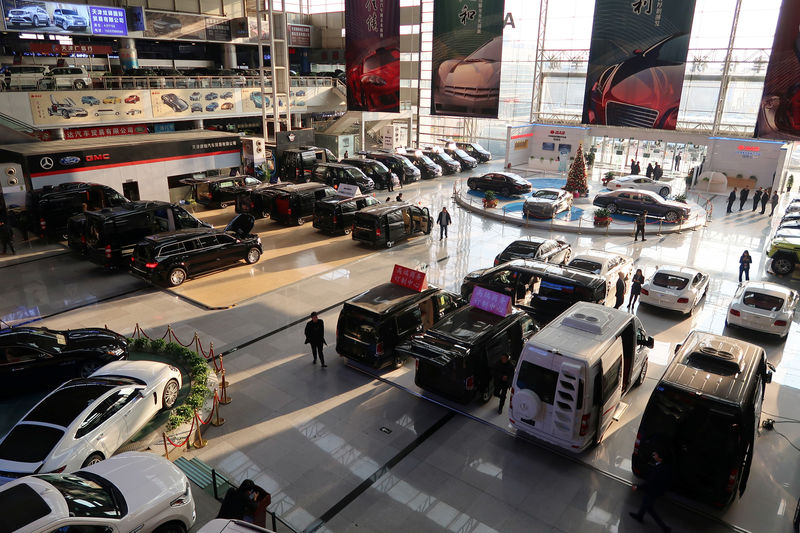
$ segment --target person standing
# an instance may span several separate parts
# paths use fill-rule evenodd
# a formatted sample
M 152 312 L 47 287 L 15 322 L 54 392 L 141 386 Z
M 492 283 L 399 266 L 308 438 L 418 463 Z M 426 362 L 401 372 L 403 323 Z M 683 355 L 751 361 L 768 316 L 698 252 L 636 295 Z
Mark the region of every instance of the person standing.
M 635 304 L 638 299 L 641 292 L 641 287 L 644 282 L 644 278 L 643 273 L 641 268 L 638 268 L 632 278 L 631 291 L 629 301 L 627 309 L 632 312 Z
M 349 153 L 347 150 L 344 153 L 344 157 L 342 158 L 346 159 L 349 158 Z
M 395 201 L 400 202 L 404 201 L 402 196 L 403 196 L 402 192 L 400 192 L 395 199 Z
M 615 297 L 616 297 L 614 309 L 619 309 L 624 302 L 626 287 L 624 275 L 622 272 L 618 272 L 618 278 L 616 284 L 616 292 Z
M 637 160 L 635 163 L 635 174 L 638 175 L 640 174 L 641 170 L 640 162 Z
M 755 212 L 761 199 L 763 192 L 763 188 L 759 187 L 759 188 L 754 194 L 752 208 L 752 212 Z
M 13 243 L 13 232 L 10 225 L 6 223 L 5 219 L 0 219 L 0 244 L 2 244 L 2 254 L 6 253 L 8 248 L 10 248 L 11 254 L 15 256 L 15 249 Z
M 255 501 L 256 485 L 251 479 L 247 479 L 242 482 L 238 488 L 229 488 L 225 495 L 217 516 L 216 518 L 244 520 L 246 517 L 254 515 L 257 505 Z
M 499 398 L 498 414 L 502 412 L 507 395 L 507 392 L 511 385 L 515 371 L 515 365 L 511 362 L 508 354 L 504 353 L 495 365 L 493 369 L 494 389 L 494 395 Z
M 742 211 L 745 204 L 749 195 L 749 188 L 745 187 L 743 187 L 741 191 L 739 196 L 739 200 L 740 204 L 739 211 Z
M 730 194 L 729 194 L 727 206 L 726 213 L 731 213 L 732 211 L 732 207 L 736 199 L 737 195 L 737 189 L 734 187 Z
M 387 188 L 388 192 L 393 192 L 394 188 L 394 182 L 393 184 L 394 178 L 394 173 L 390 172 L 389 173 L 387 180 L 386 179 L 387 184 Z
M 769 217 L 773 215 L 775 209 L 779 202 L 779 196 L 776 189 L 775 193 L 774 191 L 770 200 L 771 207 L 771 211 Z
M 749 281 L 749 272 L 752 261 L 752 258 L 747 250 L 745 250 L 739 260 L 740 265 L 739 269 L 739 273 L 738 280 L 740 284 L 742 281 L 742 274 L 744 274 L 747 281 Z
M 634 159 L 631 159 L 630 162 L 630 171 L 632 175 L 633 175 L 637 174 L 636 169 L 636 163 Z
M 652 176 L 654 167 L 653 167 L 652 163 L 648 163 L 648 165 L 646 168 L 646 176 L 647 178 L 651 178 Z
M 632 485 L 632 491 L 644 491 L 643 501 L 637 513 L 631 512 L 628 514 L 638 522 L 642 523 L 646 513 L 649 513 L 663 531 L 668 532 L 672 530 L 662 519 L 655 510 L 654 505 L 657 499 L 662 496 L 669 486 L 670 482 L 670 473 L 668 465 L 664 463 L 663 459 L 658 451 L 653 451 L 651 457 L 653 461 L 644 484 L 636 484 Z
M 679 171 L 681 159 L 681 152 L 677 153 L 674 159 L 674 169 L 675 171 Z
M 635 220 L 635 242 L 637 241 L 640 233 L 641 233 L 642 241 L 646 241 L 645 236 L 645 229 L 646 223 L 647 211 L 643 211 Z
M 447 210 L 446 207 L 443 207 L 437 218 L 437 222 L 440 226 L 440 241 L 448 236 L 448 231 L 447 227 L 452 223 L 452 219 Z
M 311 346 L 313 358 L 313 364 L 316 364 L 318 357 L 323 368 L 327 367 L 324 360 L 323 349 L 323 345 L 327 344 L 324 339 L 324 324 L 323 320 L 319 319 L 317 312 L 311 312 L 311 320 L 305 325 L 305 344 L 310 344 Z
M 762 194 L 761 201 L 761 209 L 760 214 L 765 214 L 765 212 L 766 206 L 770 198 L 771 192 L 771 188 L 767 188 Z

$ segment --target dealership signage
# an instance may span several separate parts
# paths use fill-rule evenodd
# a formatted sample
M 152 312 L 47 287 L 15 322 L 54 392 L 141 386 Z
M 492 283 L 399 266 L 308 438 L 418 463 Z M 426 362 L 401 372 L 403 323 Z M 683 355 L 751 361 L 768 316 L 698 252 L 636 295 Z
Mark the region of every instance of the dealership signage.
M 6 29 L 13 31 L 31 31 L 61 34 L 118 36 L 127 36 L 128 32 L 125 8 L 79 4 L 70 4 L 41 1 L 19 0 L 2 0 Z
M 148 133 L 147 127 L 143 124 L 137 124 L 135 125 L 130 125 L 107 127 L 83 128 L 73 128 L 64 130 L 64 139 L 80 139 L 102 137 L 125 135 L 144 134 Z
M 289 42 L 289 46 L 300 47 L 311 47 L 311 26 L 298 24 L 288 24 Z
M 736 152 L 744 159 L 758 159 L 760 155 L 760 147 L 756 146 L 748 145 L 739 145 Z
M 476 286 L 471 294 L 470 303 L 471 306 L 500 316 L 506 316 L 510 313 L 512 308 L 511 297 L 507 295 L 491 291 L 482 287 Z
M 29 47 L 31 52 L 43 54 L 76 54 L 99 55 L 108 55 L 113 53 L 112 47 L 108 45 L 67 45 L 50 42 L 35 41 L 30 43 Z
M 391 278 L 391 283 L 404 287 L 417 292 L 421 292 L 428 288 L 426 276 L 424 272 L 405 267 L 398 264 L 395 264 Z

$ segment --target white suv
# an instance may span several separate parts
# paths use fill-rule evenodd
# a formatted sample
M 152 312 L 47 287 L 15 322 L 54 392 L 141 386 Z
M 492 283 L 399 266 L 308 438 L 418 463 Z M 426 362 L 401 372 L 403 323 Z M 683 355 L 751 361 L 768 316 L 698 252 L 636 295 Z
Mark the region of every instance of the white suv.
M 7 67 L 4 80 L 4 84 L 6 88 L 22 89 L 23 88 L 35 88 L 40 80 L 48 74 L 48 67 L 40 65 L 13 65 Z
M 7 24 L 10 29 L 17 26 L 28 25 L 36 28 L 41 26 L 46 27 L 50 25 L 50 18 L 45 8 L 37 5 L 28 5 L 13 9 L 10 9 L 7 13 Z
M 43 78 L 40 84 L 44 89 L 74 88 L 80 90 L 92 86 L 92 80 L 84 67 L 73 67 L 58 67 L 51 69 L 48 75 Z

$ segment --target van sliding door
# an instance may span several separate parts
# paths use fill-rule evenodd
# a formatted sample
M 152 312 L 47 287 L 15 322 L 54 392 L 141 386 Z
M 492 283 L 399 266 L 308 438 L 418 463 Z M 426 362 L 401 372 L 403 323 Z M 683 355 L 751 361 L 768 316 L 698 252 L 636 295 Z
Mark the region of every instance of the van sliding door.
M 617 337 L 608 349 L 601 355 L 601 397 L 596 440 L 600 442 L 604 433 L 613 421 L 613 416 L 621 400 L 622 394 L 623 347 L 621 339 Z

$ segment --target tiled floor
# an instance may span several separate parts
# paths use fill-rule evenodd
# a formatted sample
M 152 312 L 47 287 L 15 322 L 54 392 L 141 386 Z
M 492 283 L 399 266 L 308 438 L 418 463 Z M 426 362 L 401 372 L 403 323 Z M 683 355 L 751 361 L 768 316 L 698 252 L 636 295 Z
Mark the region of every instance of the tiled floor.
M 451 200 L 453 178 L 442 178 L 405 188 L 404 196 L 437 212 L 446 204 L 455 218 L 447 241 L 426 236 L 373 255 L 342 239 L 337 262 L 323 265 L 314 248 L 296 253 L 284 273 L 272 272 L 280 288 L 255 287 L 250 298 L 227 310 L 210 311 L 164 291 L 152 289 L 126 274 L 101 272 L 69 256 L 43 258 L 0 269 L 0 318 L 17 321 L 48 317 L 38 323 L 57 328 L 104 324 L 128 335 L 138 322 L 145 330 L 162 332 L 169 323 L 183 339 L 197 331 L 220 351 L 234 350 L 225 359 L 233 402 L 222 410 L 227 423 L 206 433 L 210 445 L 193 453 L 236 480 L 251 477 L 273 494 L 273 510 L 299 530 L 336 531 L 461 531 L 468 532 L 565 531 L 656 531 L 652 521 L 641 527 L 626 514 L 637 507 L 640 496 L 631 493 L 630 454 L 642 409 L 674 347 L 693 327 L 743 338 L 762 344 L 778 370 L 773 384 L 767 386 L 764 415 L 789 422 L 800 419 L 800 332 L 796 323 L 785 343 L 724 328 L 725 307 L 735 288 L 739 254 L 746 248 L 754 255 L 753 278 L 777 279 L 764 271 L 769 218 L 747 212 L 724 215 L 724 198 L 716 199 L 714 220 L 700 230 L 659 237 L 651 234 L 646 243 L 634 243 L 631 237 L 595 237 L 566 233 L 552 234 L 578 248 L 603 248 L 632 255 L 646 272 L 661 264 L 689 264 L 712 273 L 711 289 L 694 316 L 685 318 L 645 308 L 637 310 L 648 332 L 656 338 L 647 382 L 625 398 L 630 406 L 601 445 L 579 456 L 565 455 L 512 435 L 506 420 L 486 406 L 472 405 L 453 416 L 447 403 L 421 392 L 413 384 L 413 364 L 373 377 L 345 365 L 334 354 L 335 324 L 341 301 L 388 279 L 394 263 L 427 270 L 430 282 L 457 292 L 464 274 L 492 264 L 493 257 L 512 239 L 543 233 L 482 219 L 455 208 Z M 791 520 L 800 491 L 797 453 L 788 443 L 800 444 L 800 425 L 780 422 L 774 432 L 761 431 L 747 493 L 724 513 L 694 507 L 679 498 L 667 498 L 658 506 L 675 531 L 726 530 L 733 526 L 752 531 L 791 531 Z M 321 310 L 326 324 L 328 369 L 312 364 L 302 340 L 302 325 L 310 310 Z M 214 287 L 215 275 L 186 284 L 187 292 L 201 287 L 215 298 L 228 298 L 235 285 Z M 206 499 L 198 509 L 200 525 L 216 514 L 216 505 Z M 306 264 L 316 269 L 298 277 L 291 264 Z M 247 279 L 250 266 L 235 268 Z M 263 336 L 261 340 L 240 348 L 244 342 Z M 797 289 L 798 282 L 783 280 Z

